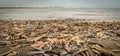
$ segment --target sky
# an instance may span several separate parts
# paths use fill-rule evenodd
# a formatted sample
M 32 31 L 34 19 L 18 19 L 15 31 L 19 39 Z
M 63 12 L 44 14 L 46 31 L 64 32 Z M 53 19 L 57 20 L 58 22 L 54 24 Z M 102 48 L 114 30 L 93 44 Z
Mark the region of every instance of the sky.
M 0 7 L 63 7 L 67 8 L 65 7 L 70 8 L 77 8 L 86 7 L 97 8 L 95 7 L 100 8 L 120 8 L 120 0 L 0 0 Z

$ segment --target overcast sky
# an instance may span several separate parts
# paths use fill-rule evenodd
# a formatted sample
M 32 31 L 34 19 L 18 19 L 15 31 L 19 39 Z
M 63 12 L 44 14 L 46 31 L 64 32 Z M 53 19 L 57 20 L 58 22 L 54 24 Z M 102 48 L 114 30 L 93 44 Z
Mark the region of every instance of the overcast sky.
M 98 7 L 102 8 L 100 7 L 105 8 L 120 8 L 120 0 L 0 0 L 0 7 L 70 7 L 74 8 L 87 7 L 97 7 L 100 8 Z

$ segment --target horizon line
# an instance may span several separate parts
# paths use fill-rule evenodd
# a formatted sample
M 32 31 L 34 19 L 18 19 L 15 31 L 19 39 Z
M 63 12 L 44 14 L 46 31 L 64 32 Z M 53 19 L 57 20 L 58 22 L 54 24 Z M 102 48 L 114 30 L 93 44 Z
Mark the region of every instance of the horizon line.
M 34 8 L 32 9 L 37 8 L 75 8 L 73 7 L 0 7 L 0 9 L 21 9 L 19 8 L 24 9 L 28 9 L 26 8 L 30 9 L 29 8 L 31 9 Z M 80 7 L 77 9 L 82 8 L 89 8 L 87 9 L 91 8 L 95 9 L 93 8 L 97 9 L 96 8 L 109 9 L 120 9 L 120 8 L 110 8 L 98 7 Z

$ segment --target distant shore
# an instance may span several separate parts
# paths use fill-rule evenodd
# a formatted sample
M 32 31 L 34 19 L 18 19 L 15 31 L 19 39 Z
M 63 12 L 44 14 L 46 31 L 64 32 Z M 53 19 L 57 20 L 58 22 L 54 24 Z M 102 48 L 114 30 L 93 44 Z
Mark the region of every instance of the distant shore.
M 67 9 L 120 9 L 120 8 L 99 8 L 95 7 L 97 8 L 92 7 L 94 8 L 90 7 L 91 8 L 87 7 L 89 8 L 85 7 L 75 8 L 71 8 L 67 7 L 69 8 L 65 7 L 0 7 L 0 9 L 47 9 L 45 8 L 51 9 L 49 8 L 53 9 L 51 8 L 57 8 L 55 9 L 59 8 L 57 9 L 61 8 L 64 9 L 62 8 Z
M 98 8 L 64 8 L 58 7 L 54 8 L 50 7 L 51 8 L 47 7 L 42 8 L 36 7 L 0 7 L 0 20 L 53 20 L 66 19 L 70 18 L 75 19 L 84 19 L 90 21 L 88 20 L 95 21 L 93 20 L 100 21 L 104 21 L 108 20 L 109 21 L 120 21 L 120 8 L 100 8 L 102 9 Z

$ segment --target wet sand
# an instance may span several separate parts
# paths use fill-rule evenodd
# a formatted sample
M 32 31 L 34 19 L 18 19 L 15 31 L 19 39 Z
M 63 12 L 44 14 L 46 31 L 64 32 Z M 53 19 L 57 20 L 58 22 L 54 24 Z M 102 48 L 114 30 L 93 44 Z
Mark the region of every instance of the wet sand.
M 109 22 L 109 20 L 116 21 L 120 20 L 120 9 L 114 9 L 116 8 L 112 9 L 102 9 L 88 8 L 25 8 L 13 9 L 15 8 L 8 9 L 10 8 L 5 9 L 1 8 L 3 9 L 0 9 L 0 19 L 5 19 L 3 20 L 8 19 L 12 20 L 10 19 L 17 20 L 52 20 L 57 19 L 55 20 L 60 19 L 72 18 L 75 19 L 90 19 L 100 21 L 104 21 L 108 20 Z

